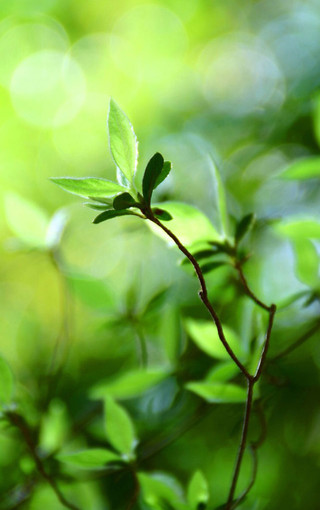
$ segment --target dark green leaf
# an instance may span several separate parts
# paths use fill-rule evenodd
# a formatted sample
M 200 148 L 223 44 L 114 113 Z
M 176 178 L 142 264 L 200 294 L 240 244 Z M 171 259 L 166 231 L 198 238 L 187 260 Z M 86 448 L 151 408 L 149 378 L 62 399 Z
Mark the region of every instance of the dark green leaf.
M 76 195 L 81 196 L 87 198 L 108 197 L 112 197 L 125 189 L 120 185 L 114 182 L 101 178 L 88 177 L 82 178 L 76 178 L 62 177 L 60 178 L 51 178 L 50 180 L 59 186 L 66 191 Z
M 139 204 L 136 204 L 135 199 L 127 192 L 121 194 L 116 196 L 113 201 L 113 206 L 115 210 L 121 210 L 136 206 Z
M 102 222 L 116 217 L 121 216 L 131 215 L 140 216 L 140 215 L 131 211 L 124 209 L 126 210 L 108 210 L 103 212 L 96 217 L 93 221 L 94 225 Z
M 216 241 L 209 241 L 209 245 L 210 243 L 215 249 L 217 254 L 218 253 L 225 253 L 232 256 L 232 254 L 233 256 L 235 251 L 234 248 L 227 242 L 223 243 Z
M 241 240 L 252 227 L 255 221 L 255 216 L 252 212 L 242 218 L 237 224 L 236 226 L 235 237 L 236 243 L 239 243 Z
M 152 211 L 155 217 L 163 221 L 168 221 L 172 220 L 172 216 L 166 211 L 162 209 L 158 208 L 153 208 Z
M 160 153 L 156 153 L 149 161 L 146 167 L 143 178 L 142 185 L 143 195 L 147 203 L 149 204 L 151 199 L 152 193 L 155 186 L 156 182 L 160 175 L 163 168 L 164 163 L 164 159 Z
M 201 270 L 203 274 L 206 274 L 224 265 L 226 265 L 228 264 L 224 261 L 219 261 L 215 262 L 209 262 L 201 266 Z
M 156 189 L 166 178 L 170 172 L 171 170 L 171 162 L 167 161 L 165 161 L 163 165 L 163 167 L 160 174 L 157 179 L 156 178 L 155 184 L 153 189 Z
M 85 202 L 82 204 L 94 210 L 98 210 L 103 211 L 110 209 L 111 208 L 107 206 L 109 205 L 103 204 L 99 204 L 91 202 Z

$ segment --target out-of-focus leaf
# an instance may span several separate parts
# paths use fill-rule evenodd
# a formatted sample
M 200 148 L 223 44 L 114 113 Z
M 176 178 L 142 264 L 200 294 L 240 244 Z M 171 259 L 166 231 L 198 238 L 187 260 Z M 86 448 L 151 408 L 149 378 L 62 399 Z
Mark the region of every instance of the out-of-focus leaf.
M 5 211 L 7 222 L 13 232 L 23 243 L 29 247 L 42 249 L 46 248 L 46 236 L 49 223 L 49 217 L 38 205 L 12 192 L 8 192 L 5 197 Z
M 57 399 L 53 399 L 50 403 L 47 413 L 42 418 L 39 439 L 39 446 L 47 452 L 52 452 L 61 448 L 69 432 L 69 425 L 67 417 L 66 407 L 64 403 Z
M 225 191 L 223 183 L 221 179 L 221 176 L 215 164 L 211 158 L 209 158 L 210 167 L 211 173 L 213 177 L 213 181 L 215 193 L 215 199 L 217 204 L 217 208 L 219 215 L 222 234 L 225 238 L 229 233 L 229 221 L 227 208 Z
M 99 469 L 104 469 L 108 463 L 112 462 L 121 461 L 121 457 L 115 453 L 107 449 L 96 448 L 92 449 L 88 449 L 69 453 L 60 454 L 56 456 L 59 461 L 79 468 L 92 470 Z
M 132 370 L 120 375 L 119 377 L 113 380 L 99 383 L 92 389 L 90 393 L 91 397 L 95 399 L 106 398 L 107 396 L 111 396 L 117 399 L 124 399 L 136 397 L 142 394 L 147 390 L 154 386 L 168 376 L 168 372 L 161 370 Z
M 153 189 L 156 189 L 166 178 L 169 174 L 171 170 L 171 162 L 167 161 L 164 162 L 164 163 L 160 174 L 156 180 L 155 184 Z
M 201 270 L 203 274 L 206 274 L 213 271 L 218 268 L 229 264 L 225 261 L 214 261 L 212 262 L 208 262 L 202 265 L 201 266 Z
M 299 279 L 304 283 L 310 286 L 310 287 L 314 287 L 319 284 L 319 256 L 316 249 L 314 245 L 310 240 L 306 239 L 296 239 L 292 240 L 295 253 L 296 263 L 296 272 Z
M 94 210 L 104 211 L 111 208 L 112 207 L 106 204 L 99 204 L 91 202 L 85 202 L 82 204 Z
M 151 474 L 143 473 L 139 473 L 138 476 L 139 482 L 141 486 L 142 496 L 143 501 L 153 509 L 164 510 L 168 508 L 176 510 L 188 510 L 189 507 L 183 502 L 183 496 L 181 488 L 173 478 L 163 473 L 155 473 Z M 166 506 L 167 502 L 170 506 Z
M 59 177 L 55 177 L 50 179 L 53 182 L 59 186 L 66 191 L 73 194 L 86 198 L 111 197 L 115 196 L 119 192 L 123 191 L 123 187 L 115 182 L 111 181 L 101 178 L 87 177 L 81 178 Z
M 247 394 L 245 389 L 239 386 L 230 383 L 226 384 L 213 382 L 191 382 L 186 384 L 186 388 L 211 403 L 238 403 L 245 402 Z
M 112 293 L 102 280 L 97 279 L 88 275 L 67 274 L 67 280 L 73 293 L 85 304 L 90 307 L 105 310 L 109 308 L 114 302 Z
M 137 442 L 133 424 L 129 415 L 125 409 L 114 400 L 110 395 L 105 398 L 105 428 L 108 439 L 114 447 L 116 449 L 123 454 L 130 455 L 133 451 Z
M 220 339 L 216 328 L 212 321 L 188 318 L 184 321 L 185 327 L 187 332 L 198 347 L 211 357 L 218 359 L 229 359 L 229 356 Z M 237 334 L 233 330 L 226 326 L 222 326 L 225 333 L 226 339 L 232 349 L 238 356 L 242 354 L 241 344 Z
M 108 210 L 103 212 L 96 217 L 93 221 L 94 224 L 98 224 L 107 220 L 112 219 L 116 217 L 123 216 L 132 216 L 132 215 L 140 217 L 140 215 L 132 211 L 125 209 L 123 210 Z
M 153 208 L 152 211 L 155 217 L 163 221 L 168 221 L 172 220 L 172 218 L 171 214 L 164 210 L 159 208 Z
M 194 253 L 192 253 L 192 254 L 198 262 L 204 259 L 214 256 L 216 252 L 214 250 L 206 249 L 205 250 L 201 250 Z M 186 257 L 182 260 L 181 265 L 191 264 L 190 260 Z
M 58 246 L 60 242 L 62 236 L 68 220 L 69 216 L 65 210 L 60 209 L 52 216 L 49 222 L 46 234 L 46 242 L 48 249 L 52 249 Z
M 167 288 L 162 289 L 154 295 L 151 298 L 147 303 L 143 312 L 144 317 L 145 316 L 158 312 L 165 302 L 168 296 L 169 291 L 169 287 L 165 287 Z
M 298 218 L 277 223 L 274 226 L 275 231 L 280 234 L 289 238 L 294 239 L 298 238 L 305 239 L 320 239 L 320 223 L 314 219 L 304 218 Z
M 201 211 L 194 207 L 180 202 L 166 202 L 162 204 L 157 204 L 157 207 L 165 207 L 165 209 L 173 218 L 170 222 L 170 229 L 179 239 L 185 246 L 189 246 L 198 241 L 210 239 L 220 239 L 219 235 L 209 220 Z M 158 226 L 151 222 L 147 222 L 148 226 L 158 235 L 172 245 L 173 242 Z
M 281 174 L 281 178 L 301 180 L 313 178 L 320 177 L 320 156 L 314 156 L 312 157 L 308 157 L 300 159 L 296 161 L 292 164 L 287 167 Z
M 235 233 L 235 238 L 237 245 L 252 227 L 255 221 L 255 214 L 252 213 L 245 216 L 237 223 Z
M 9 366 L 5 360 L 0 356 L 0 405 L 7 404 L 12 400 L 14 387 L 14 380 L 13 375 Z
M 192 477 L 188 486 L 187 495 L 188 502 L 192 510 L 198 510 L 200 504 L 207 504 L 209 500 L 209 490 L 207 480 L 201 470 L 197 470 Z
M 143 178 L 142 184 L 143 196 L 147 203 L 149 204 L 150 202 L 153 190 L 155 187 L 157 179 L 160 177 L 163 167 L 164 163 L 164 159 L 160 153 L 156 153 L 149 161 L 146 167 Z
M 108 128 L 110 149 L 114 161 L 116 165 L 120 170 L 128 181 L 132 183 L 133 178 L 136 171 L 138 154 L 138 147 L 136 136 L 134 132 L 133 127 L 128 118 L 113 99 L 110 100 L 108 119 Z
M 121 194 L 116 196 L 113 201 L 113 206 L 115 210 L 121 210 L 126 209 L 132 207 L 136 205 L 136 202 L 134 198 L 127 192 Z
M 226 382 L 234 377 L 239 374 L 239 369 L 232 360 L 231 362 L 221 363 L 212 368 L 209 372 L 206 377 L 206 381 L 211 382 Z

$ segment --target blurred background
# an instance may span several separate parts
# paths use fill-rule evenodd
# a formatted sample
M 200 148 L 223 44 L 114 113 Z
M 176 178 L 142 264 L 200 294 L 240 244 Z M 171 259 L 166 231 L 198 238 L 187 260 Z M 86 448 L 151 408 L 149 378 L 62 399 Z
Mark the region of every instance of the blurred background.
M 115 179 L 116 171 L 109 152 L 106 125 L 109 98 L 113 97 L 130 117 L 139 141 L 138 181 L 150 156 L 158 150 L 173 164 L 173 171 L 157 192 L 157 200 L 184 201 L 202 211 L 219 231 L 219 215 L 211 157 L 219 170 L 226 192 L 231 227 L 244 215 L 255 211 L 258 221 L 245 249 L 252 255 L 245 270 L 253 290 L 267 303 L 292 303 L 278 314 L 272 346 L 274 356 L 306 332 L 318 319 L 320 222 L 319 218 L 320 66 L 320 3 L 316 0 L 206 0 L 112 1 L 56 0 L 1 0 L 0 7 L 0 94 L 1 116 L 0 157 L 0 214 L 1 356 L 9 363 L 16 382 L 16 397 L 25 407 L 25 417 L 37 432 L 41 448 L 49 455 L 72 441 L 77 445 L 101 443 L 101 406 L 90 399 L 87 390 L 99 382 L 141 365 L 140 338 L 147 346 L 148 365 L 171 372 L 157 387 L 127 404 L 141 437 L 142 471 L 164 471 L 184 487 L 194 470 L 200 466 L 208 477 L 213 509 L 224 503 L 230 482 L 243 410 L 241 405 L 209 405 L 183 389 L 184 382 L 201 379 L 217 362 L 192 343 L 183 324 L 186 317 L 208 319 L 197 298 L 198 285 L 189 268 L 179 266 L 182 257 L 135 218 L 123 218 L 92 226 L 93 212 L 49 181 L 50 176 L 93 176 Z M 257 482 L 242 509 L 317 509 L 320 468 L 319 345 L 316 333 L 297 352 L 269 367 L 270 377 L 261 390 L 266 397 L 269 433 L 261 452 Z M 63 509 L 50 488 L 41 483 L 27 490 L 23 485 L 34 469 L 18 434 L 3 428 L 0 437 L 1 490 L 4 508 Z M 212 297 L 224 322 L 236 332 L 249 353 L 251 340 L 260 345 L 266 319 L 240 292 L 235 275 L 227 268 L 207 275 Z M 125 509 L 132 480 L 78 476 L 68 473 L 62 481 L 71 497 L 88 509 Z M 296 177 L 283 178 L 296 161 L 308 161 Z M 245 488 L 251 469 L 248 455 L 240 485 Z M 170 508 L 139 503 L 135 508 Z

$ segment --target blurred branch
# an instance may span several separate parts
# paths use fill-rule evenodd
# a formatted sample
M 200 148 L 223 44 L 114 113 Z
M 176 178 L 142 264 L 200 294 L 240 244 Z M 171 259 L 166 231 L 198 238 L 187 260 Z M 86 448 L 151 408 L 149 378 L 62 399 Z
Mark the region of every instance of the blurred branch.
M 241 282 L 244 288 L 246 294 L 260 307 L 266 311 L 271 312 L 271 306 L 268 306 L 261 301 L 253 292 L 250 288 L 248 284 L 247 280 L 242 269 L 241 261 L 236 260 L 234 266 L 238 273 Z
M 63 494 L 60 490 L 56 482 L 51 475 L 47 473 L 42 460 L 39 456 L 37 452 L 37 447 L 33 440 L 32 435 L 27 424 L 22 416 L 14 412 L 7 412 L 6 415 L 10 423 L 17 428 L 18 428 L 25 442 L 34 461 L 36 466 L 39 473 L 42 477 L 51 487 L 55 493 L 58 499 L 63 506 L 72 510 L 80 510 L 77 506 L 70 502 L 65 498 Z

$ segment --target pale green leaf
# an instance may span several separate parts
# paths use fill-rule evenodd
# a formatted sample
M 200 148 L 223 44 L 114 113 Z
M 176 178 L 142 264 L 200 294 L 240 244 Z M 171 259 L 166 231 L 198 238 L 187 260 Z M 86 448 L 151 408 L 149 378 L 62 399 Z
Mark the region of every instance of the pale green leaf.
M 122 186 L 115 182 L 100 178 L 89 177 L 79 178 L 61 177 L 57 177 L 49 179 L 67 192 L 86 198 L 105 198 L 112 197 L 125 190 Z
M 49 223 L 49 217 L 38 205 L 12 192 L 8 192 L 5 197 L 5 213 L 8 224 L 14 234 L 26 245 L 33 248 L 38 248 L 42 249 L 46 248 L 46 240 L 47 230 Z
M 92 308 L 100 309 L 105 311 L 106 309 L 114 304 L 114 299 L 113 294 L 104 281 L 87 275 L 75 274 L 68 273 L 67 276 L 67 281 L 72 292 L 86 305 Z
M 207 504 L 209 500 L 209 490 L 207 481 L 201 470 L 197 470 L 192 477 L 188 486 L 187 495 L 188 502 L 192 510 L 197 510 L 199 504 Z
M 12 400 L 13 393 L 14 387 L 14 381 L 12 373 L 10 368 L 6 361 L 0 356 L 0 405 L 7 404 Z
M 227 384 L 211 382 L 191 382 L 186 384 L 186 388 L 190 391 L 195 393 L 202 398 L 208 402 L 213 403 L 240 403 L 246 401 L 247 394 L 245 389 L 241 387 L 234 384 Z
M 56 458 L 61 462 L 80 468 L 85 469 L 101 469 L 105 468 L 108 463 L 122 460 L 120 456 L 110 450 L 98 448 L 88 449 L 74 452 L 70 453 L 59 454 Z
M 284 221 L 275 225 L 274 228 L 276 232 L 283 236 L 293 239 L 299 238 L 304 239 L 320 239 L 320 222 L 314 219 L 306 218 L 293 218 L 290 220 Z
M 115 401 L 112 397 L 109 396 L 105 398 L 105 428 L 108 440 L 109 440 L 113 447 L 123 454 L 130 455 L 133 451 L 137 442 L 133 424 L 129 415 L 125 409 Z
M 239 374 L 239 369 L 232 360 L 227 362 L 220 363 L 214 367 L 210 370 L 206 377 L 206 381 L 211 382 L 226 382 L 234 377 Z
M 306 239 L 295 239 L 292 241 L 293 245 L 295 254 L 296 264 L 295 268 L 296 268 L 297 277 L 304 283 L 312 287 L 316 287 L 319 283 L 319 255 L 314 245 L 310 240 Z
M 141 488 L 142 498 L 145 503 L 153 509 L 162 510 L 167 507 L 163 505 L 167 503 L 175 510 L 188 510 L 188 508 L 183 501 L 183 494 L 180 486 L 173 477 L 160 472 L 150 474 L 148 473 L 139 473 L 138 477 Z
M 137 141 L 133 128 L 128 118 L 112 98 L 110 102 L 108 117 L 108 126 L 110 150 L 114 161 L 116 165 L 120 170 L 128 181 L 132 184 L 133 177 L 136 171 L 138 154 Z
M 300 159 L 296 161 L 290 165 L 282 172 L 281 177 L 288 179 L 293 179 L 300 180 L 313 178 L 320 177 L 320 156 L 311 156 L 313 157 L 308 157 Z
M 189 246 L 199 241 L 208 240 L 220 240 L 220 236 L 209 220 L 200 210 L 190 205 L 178 202 L 167 202 L 160 204 L 155 204 L 155 207 L 163 208 L 173 217 L 168 225 L 170 231 L 174 233 L 185 246 Z M 151 222 L 147 222 L 148 226 L 158 235 L 172 245 L 173 241 L 156 225 Z
M 229 356 L 218 335 L 217 329 L 212 321 L 208 320 L 195 319 L 189 318 L 184 321 L 185 329 L 197 346 L 207 354 L 215 359 L 228 360 Z M 224 325 L 223 328 L 227 342 L 235 353 L 239 356 L 243 355 L 239 337 L 232 329 Z
M 91 390 L 90 394 L 92 398 L 103 399 L 108 396 L 111 396 L 117 399 L 123 399 L 132 398 L 140 395 L 163 380 L 168 374 L 168 372 L 161 370 L 131 370 L 133 371 L 128 371 L 122 374 L 113 380 L 99 383 Z
M 209 156 L 209 162 L 211 173 L 213 178 L 213 182 L 215 195 L 215 200 L 217 207 L 221 228 L 221 232 L 225 238 L 229 233 L 229 220 L 227 208 L 226 197 L 224 185 L 222 181 L 221 176 L 213 160 Z

